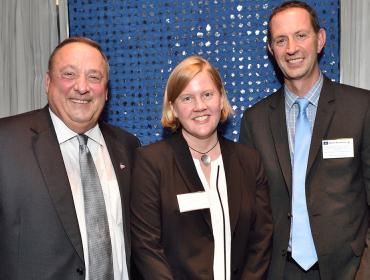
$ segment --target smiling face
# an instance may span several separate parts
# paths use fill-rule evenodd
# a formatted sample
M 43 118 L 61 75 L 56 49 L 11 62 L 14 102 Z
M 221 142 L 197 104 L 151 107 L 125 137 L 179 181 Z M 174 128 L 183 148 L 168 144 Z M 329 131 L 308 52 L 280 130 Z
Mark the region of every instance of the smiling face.
M 95 126 L 107 100 L 107 92 L 108 72 L 107 65 L 100 52 L 93 47 L 83 43 L 77 42 L 73 42 L 64 46 L 57 51 L 53 59 L 52 67 L 46 75 L 45 84 L 49 105 L 51 110 L 72 130 L 77 133 L 83 133 Z
M 275 59 L 284 76 L 285 83 L 289 86 L 290 83 L 294 83 L 298 81 L 303 81 L 311 86 L 317 81 L 319 74 L 318 55 L 325 44 L 325 30 L 321 29 L 316 33 L 313 28 L 309 13 L 304 8 L 290 8 L 279 12 L 273 16 L 270 23 L 271 31 L 271 43 L 268 47 Z
M 180 122 L 185 139 L 191 138 L 202 139 L 208 139 L 217 134 L 216 130 L 220 120 L 223 106 L 221 94 L 217 89 L 212 79 L 207 71 L 203 71 L 194 76 L 176 99 L 170 106 L 173 114 Z

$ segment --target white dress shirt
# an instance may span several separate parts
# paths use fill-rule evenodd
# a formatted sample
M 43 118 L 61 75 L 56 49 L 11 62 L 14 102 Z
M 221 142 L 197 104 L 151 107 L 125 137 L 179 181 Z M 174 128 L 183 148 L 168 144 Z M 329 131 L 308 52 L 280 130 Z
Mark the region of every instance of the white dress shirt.
M 107 147 L 100 129 L 97 125 L 85 133 L 89 138 L 87 144 L 95 164 L 99 176 L 105 202 L 110 233 L 112 249 L 114 276 L 114 280 L 129 280 L 126 261 L 123 227 L 121 197 L 117 180 Z M 78 221 L 82 240 L 86 272 L 85 280 L 89 280 L 89 264 L 86 227 L 85 220 L 84 201 L 81 181 L 79 161 L 79 143 L 75 133 L 70 129 L 49 109 L 52 121 L 55 129 L 69 180 Z
M 231 234 L 229 212 L 226 178 L 222 158 L 221 155 L 216 160 L 211 161 L 210 185 L 208 182 L 202 170 L 199 160 L 194 158 L 193 159 L 196 169 L 206 193 L 208 194 L 210 209 L 212 228 L 214 239 L 214 257 L 213 266 L 214 280 L 219 280 L 230 279 L 230 262 L 231 240 Z M 217 171 L 219 165 L 219 170 L 218 187 L 222 203 L 222 206 L 221 205 L 217 190 Z M 224 275 L 225 265 L 224 265 L 226 257 L 226 279 Z M 224 220 L 225 218 L 225 236 L 224 233 Z M 223 216 L 221 206 L 224 211 L 224 218 Z M 224 243 L 224 239 L 226 239 L 225 246 Z

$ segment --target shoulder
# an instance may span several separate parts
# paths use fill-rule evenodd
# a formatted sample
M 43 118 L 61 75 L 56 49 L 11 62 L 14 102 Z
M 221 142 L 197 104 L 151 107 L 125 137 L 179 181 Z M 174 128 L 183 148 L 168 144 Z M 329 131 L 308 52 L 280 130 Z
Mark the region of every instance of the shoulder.
M 33 130 L 38 131 L 42 131 L 46 129 L 50 129 L 52 126 L 51 120 L 48 112 L 46 108 L 31 111 L 24 113 L 8 117 L 2 118 L 0 120 L 0 135 L 5 134 L 8 138 L 22 134 L 32 133 Z
M 168 172 L 172 165 L 174 167 L 174 156 L 171 148 L 165 140 L 162 140 L 157 142 L 140 147 L 135 150 L 135 168 L 142 170 L 151 170 L 151 171 L 159 174 L 163 172 L 165 173 Z
M 139 146 L 140 146 L 140 142 L 138 138 L 124 129 L 117 126 L 114 126 L 105 122 L 101 122 L 100 125 L 102 132 L 105 137 L 108 135 L 113 137 L 120 141 L 131 148 L 135 148 Z
M 365 102 L 370 100 L 370 91 L 368 90 L 340 83 L 331 81 L 329 79 L 325 79 L 325 83 L 323 87 L 323 90 L 331 87 L 334 91 L 337 98 L 345 99 L 362 102 Z
M 222 153 L 223 160 L 226 168 L 230 171 L 231 170 L 241 170 L 245 174 L 250 174 L 247 176 L 253 176 L 258 174 L 262 168 L 262 163 L 261 158 L 257 150 L 255 149 L 240 143 L 234 142 L 228 140 L 220 141 L 221 145 Z
M 221 144 L 223 147 L 231 152 L 241 160 L 239 161 L 252 161 L 259 160 L 259 154 L 257 150 L 244 144 L 238 142 L 234 142 L 228 139 L 224 138 L 222 138 Z
M 363 89 L 331 81 L 325 78 L 319 102 L 318 110 L 321 106 L 325 106 L 321 108 L 326 108 L 326 106 L 333 106 L 338 114 L 340 114 L 344 119 L 353 121 L 357 120 L 362 122 L 364 118 L 368 118 L 370 110 L 370 91 Z
M 270 108 L 271 107 L 277 107 L 280 102 L 284 101 L 282 88 L 278 90 L 278 91 L 270 95 L 259 101 L 244 112 L 243 116 L 244 120 L 246 115 L 250 116 L 254 116 L 265 115 L 265 114 Z
M 42 109 L 37 109 L 39 110 L 35 110 L 19 114 L 11 116 L 0 118 L 0 125 L 4 126 L 7 125 L 11 125 L 17 123 L 28 123 L 29 125 L 29 121 L 33 119 L 38 118 L 39 115 L 43 113 L 44 110 Z
M 368 90 L 353 86 L 337 82 L 331 80 L 327 78 L 323 81 L 328 84 L 333 86 L 334 87 L 339 90 L 346 91 L 356 92 L 356 94 L 361 94 L 370 93 L 370 91 Z
M 139 155 L 146 158 L 152 158 L 156 160 L 163 160 L 165 156 L 166 158 L 171 152 L 171 148 L 167 141 L 165 140 L 160 140 L 160 141 L 143 146 L 137 149 L 136 152 Z

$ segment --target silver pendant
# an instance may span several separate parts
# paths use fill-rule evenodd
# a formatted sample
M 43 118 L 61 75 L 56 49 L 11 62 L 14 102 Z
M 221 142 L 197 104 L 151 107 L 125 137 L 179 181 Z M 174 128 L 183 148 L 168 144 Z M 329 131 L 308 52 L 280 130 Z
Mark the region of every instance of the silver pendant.
M 207 154 L 203 154 L 201 157 L 201 161 L 207 166 L 211 163 L 211 157 Z

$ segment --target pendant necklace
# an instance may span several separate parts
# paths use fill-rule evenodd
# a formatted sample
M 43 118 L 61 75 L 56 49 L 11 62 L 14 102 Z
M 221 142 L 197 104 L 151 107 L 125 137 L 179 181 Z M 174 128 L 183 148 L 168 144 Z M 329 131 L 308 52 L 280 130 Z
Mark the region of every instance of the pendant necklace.
M 205 152 L 201 152 L 195 149 L 188 145 L 189 148 L 194 151 L 200 154 L 202 154 L 201 159 L 201 160 L 207 167 L 211 162 L 211 157 L 207 154 L 215 148 L 219 141 L 218 138 L 216 142 L 212 147 L 212 148 Z

